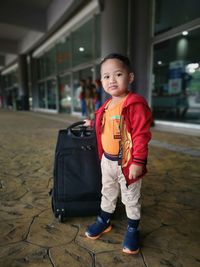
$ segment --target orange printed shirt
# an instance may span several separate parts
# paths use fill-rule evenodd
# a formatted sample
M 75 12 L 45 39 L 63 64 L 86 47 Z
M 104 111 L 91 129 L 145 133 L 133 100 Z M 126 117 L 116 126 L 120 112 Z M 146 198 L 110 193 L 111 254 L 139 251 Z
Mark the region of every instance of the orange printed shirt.
M 124 98 L 120 101 L 114 106 L 110 108 L 109 107 L 110 101 L 108 104 L 106 108 L 105 109 L 103 120 L 103 131 L 101 137 L 102 146 L 105 153 L 112 155 L 118 155 L 119 149 L 119 141 L 121 140 L 120 129 L 120 120 L 121 116 L 122 108 L 125 98 Z

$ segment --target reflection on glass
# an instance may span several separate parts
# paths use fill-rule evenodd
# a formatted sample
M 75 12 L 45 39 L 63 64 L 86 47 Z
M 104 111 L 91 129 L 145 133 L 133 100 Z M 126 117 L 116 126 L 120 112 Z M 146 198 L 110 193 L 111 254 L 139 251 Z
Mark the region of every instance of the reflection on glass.
M 198 0 L 189 0 L 191 1 L 185 0 L 172 0 L 174 1 L 168 0 L 169 1 L 163 0 L 156 0 L 155 3 L 155 34 L 158 34 L 169 30 L 175 27 L 188 22 L 192 20 L 200 17 L 200 1 Z
M 57 68 L 58 72 L 61 72 L 65 70 L 70 67 L 71 63 L 71 59 L 70 42 L 70 38 L 68 37 L 60 40 L 60 41 L 56 46 L 56 58 Z
M 73 75 L 73 108 L 74 112 L 81 112 L 81 109 L 80 94 L 81 89 L 80 84 L 80 72 L 75 72 Z
M 59 101 L 60 105 L 60 110 L 61 112 L 65 112 L 70 113 L 71 111 L 72 101 L 71 92 L 71 88 L 70 77 L 71 76 L 67 75 L 61 78 L 60 77 L 59 88 L 59 93 L 60 97 Z
M 69 113 L 72 111 L 81 112 L 81 106 L 80 93 L 81 89 L 80 84 L 80 79 L 87 79 L 88 76 L 93 77 L 94 68 L 82 69 L 87 63 L 87 66 L 92 64 L 95 60 L 101 56 L 101 39 L 100 30 L 101 26 L 100 19 L 100 14 L 94 16 L 78 28 L 59 39 L 57 43 L 50 50 L 46 51 L 36 59 L 37 73 L 37 80 L 40 84 L 38 88 L 39 108 L 56 109 L 57 101 L 58 99 L 59 111 Z M 66 75 L 66 73 L 72 73 L 74 66 L 77 69 L 82 68 L 78 71 L 73 73 L 73 83 L 71 84 L 72 75 Z M 59 81 L 58 90 L 54 81 L 56 76 L 60 77 Z
M 46 53 L 45 58 L 46 75 L 47 76 L 54 75 L 56 72 L 56 62 L 55 58 L 56 56 L 55 51 L 56 53 L 55 47 L 52 48 Z
M 90 68 L 83 69 L 79 71 L 73 73 L 73 106 L 73 110 L 76 112 L 81 112 L 81 103 L 80 94 L 82 90 L 81 84 L 80 83 L 81 79 L 85 79 L 86 81 L 90 76 L 92 79 L 94 70 L 92 67 L 88 67 Z
M 4 88 L 5 89 L 10 87 L 17 86 L 18 84 L 18 69 L 16 70 L 11 72 L 4 75 L 2 75 L 2 84 Z
M 199 47 L 198 45 L 200 41 L 200 28 L 191 32 L 190 31 L 186 37 L 181 35 L 177 37 L 155 45 L 154 48 L 153 89 L 152 106 L 155 118 L 160 118 L 168 120 L 184 121 L 194 123 L 200 123 L 200 66 Z
M 47 83 L 47 105 L 48 109 L 56 109 L 56 81 L 54 80 L 48 80 Z
M 46 76 L 45 69 L 45 57 L 43 54 L 41 57 L 37 59 L 37 70 L 38 80 L 39 80 L 45 77 Z
M 45 106 L 45 85 L 44 83 L 40 83 L 38 86 L 38 90 L 39 104 L 39 108 L 45 108 L 46 104 Z
M 93 59 L 93 39 L 94 35 L 93 34 L 93 20 L 90 20 L 78 29 L 72 33 L 72 62 L 73 66 L 75 66 L 85 62 L 87 62 Z

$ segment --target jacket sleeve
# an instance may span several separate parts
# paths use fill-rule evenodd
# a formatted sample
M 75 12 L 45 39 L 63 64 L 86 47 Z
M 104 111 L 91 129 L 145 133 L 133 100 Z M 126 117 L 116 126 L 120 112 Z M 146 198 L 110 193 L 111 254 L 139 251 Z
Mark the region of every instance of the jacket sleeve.
M 93 119 L 94 120 L 90 120 L 90 126 L 91 128 L 95 128 L 95 120 Z
M 150 108 L 146 105 L 142 103 L 136 103 L 130 107 L 130 122 L 132 141 L 133 146 L 132 149 L 132 160 L 133 164 L 143 166 L 141 165 L 146 165 L 147 161 L 148 151 L 148 144 L 151 138 L 151 134 L 150 129 L 153 119 L 152 118 L 152 114 Z

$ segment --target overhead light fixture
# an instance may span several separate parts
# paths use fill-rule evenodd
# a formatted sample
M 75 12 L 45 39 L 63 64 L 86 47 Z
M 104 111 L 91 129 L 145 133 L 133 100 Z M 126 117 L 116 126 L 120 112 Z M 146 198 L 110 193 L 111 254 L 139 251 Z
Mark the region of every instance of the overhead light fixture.
M 58 41 L 62 44 L 64 44 L 66 40 L 65 37 L 63 37 Z
M 85 50 L 84 47 L 79 47 L 79 51 L 82 52 L 86 51 Z
M 184 36 L 188 35 L 188 31 L 183 31 L 182 34 Z
M 186 71 L 190 73 L 194 73 L 197 69 L 198 71 L 199 65 L 200 67 L 199 63 L 191 63 L 186 66 Z
M 157 61 L 158 66 L 159 65 L 162 65 L 162 61 Z
M 1 75 L 5 75 L 12 72 L 17 70 L 18 66 L 18 63 L 14 63 L 14 64 L 8 67 L 1 72 Z
M 53 45 L 54 46 L 57 41 L 64 36 L 68 36 L 71 32 L 76 26 L 79 23 L 87 18 L 89 19 L 92 14 L 94 14 L 99 11 L 99 8 L 98 1 L 90 1 L 90 3 L 85 7 L 75 16 L 70 20 L 54 34 L 44 43 L 33 52 L 33 57 L 40 57 L 43 52 L 44 51 L 48 51 L 51 45 L 52 46 Z

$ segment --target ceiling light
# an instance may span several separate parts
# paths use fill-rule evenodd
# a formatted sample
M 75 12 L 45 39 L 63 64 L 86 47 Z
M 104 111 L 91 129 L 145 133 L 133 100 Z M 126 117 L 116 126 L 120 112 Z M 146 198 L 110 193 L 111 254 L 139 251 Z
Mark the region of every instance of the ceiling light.
M 86 51 L 85 50 L 84 47 L 79 47 L 79 51 L 82 52 Z
M 191 63 L 186 66 L 186 71 L 190 73 L 194 73 L 199 67 L 199 63 Z
M 162 61 L 157 61 L 158 66 L 159 65 L 162 65 Z
M 183 31 L 182 34 L 184 36 L 188 35 L 188 31 Z

